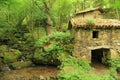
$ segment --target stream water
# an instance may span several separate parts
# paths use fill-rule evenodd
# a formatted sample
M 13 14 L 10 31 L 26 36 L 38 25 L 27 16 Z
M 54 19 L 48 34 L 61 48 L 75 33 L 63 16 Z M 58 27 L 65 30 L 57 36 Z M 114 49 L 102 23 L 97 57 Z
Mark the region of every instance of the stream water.
M 13 70 L 5 72 L 1 72 L 0 74 L 0 78 L 2 78 L 0 80 L 40 80 L 39 78 L 43 78 L 43 79 L 44 80 L 44 78 L 49 76 L 49 77 L 53 77 L 57 75 L 59 73 L 59 69 L 55 68 L 57 67 L 49 66 L 41 66 L 37 67 L 33 67 L 16 70 Z

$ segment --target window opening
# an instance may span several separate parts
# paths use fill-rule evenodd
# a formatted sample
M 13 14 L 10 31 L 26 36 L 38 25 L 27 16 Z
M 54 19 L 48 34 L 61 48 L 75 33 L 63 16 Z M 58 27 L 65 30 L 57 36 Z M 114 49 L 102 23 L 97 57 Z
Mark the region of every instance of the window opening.
M 93 31 L 92 35 L 94 35 L 91 37 L 95 38 L 99 38 L 98 37 L 99 32 L 97 31 Z

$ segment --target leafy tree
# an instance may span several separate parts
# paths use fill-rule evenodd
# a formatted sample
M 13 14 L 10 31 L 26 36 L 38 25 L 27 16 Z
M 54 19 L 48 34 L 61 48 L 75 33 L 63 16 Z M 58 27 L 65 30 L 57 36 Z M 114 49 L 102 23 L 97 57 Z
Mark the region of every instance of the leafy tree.
M 57 25 L 58 25 L 58 30 L 62 25 L 62 23 L 64 23 L 68 21 L 70 17 L 74 14 L 74 7 L 73 2 L 74 4 L 75 0 L 56 0 L 54 4 L 53 5 L 53 9 L 52 7 L 51 13 L 54 17 L 54 20 Z

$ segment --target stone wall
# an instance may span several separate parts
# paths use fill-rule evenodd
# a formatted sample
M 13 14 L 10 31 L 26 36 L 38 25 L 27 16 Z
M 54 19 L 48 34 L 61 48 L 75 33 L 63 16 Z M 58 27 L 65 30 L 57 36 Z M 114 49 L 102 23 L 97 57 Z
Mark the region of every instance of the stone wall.
M 111 58 L 118 58 L 120 55 L 120 29 L 114 29 L 113 31 L 112 29 L 111 40 Z
M 73 32 L 75 32 L 74 34 L 74 38 L 75 42 L 74 47 L 73 55 L 78 58 L 83 58 L 89 61 L 91 61 L 91 50 L 95 49 L 101 47 L 99 48 L 106 47 L 104 48 L 109 48 L 111 52 L 110 54 L 111 54 L 111 58 L 116 58 L 116 55 L 118 58 L 118 54 L 120 51 L 120 36 L 119 38 L 120 34 L 120 29 L 87 29 L 89 30 L 81 29 L 77 29 Z M 93 33 L 93 31 L 98 31 L 98 38 L 94 38 L 92 37 Z M 114 54 L 112 54 L 113 50 L 114 52 Z M 112 48 L 112 52 L 111 50 Z

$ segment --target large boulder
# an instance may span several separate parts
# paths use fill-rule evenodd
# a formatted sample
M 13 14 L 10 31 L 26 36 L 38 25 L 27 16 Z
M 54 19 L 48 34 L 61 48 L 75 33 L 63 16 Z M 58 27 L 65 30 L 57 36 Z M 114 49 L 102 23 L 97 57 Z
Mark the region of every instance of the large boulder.
M 20 61 L 12 63 L 11 62 L 10 67 L 13 69 L 18 69 L 30 67 L 33 65 L 31 61 L 25 61 L 23 62 Z
M 55 65 L 59 65 L 60 63 L 60 61 L 58 59 L 59 55 L 55 53 L 47 53 L 47 54 L 43 52 L 39 52 L 41 51 L 38 49 L 36 49 L 36 50 L 33 57 L 34 57 L 34 60 L 33 60 L 35 64 L 47 64 L 45 65 L 49 64 L 48 65 L 50 64 Z
M 7 45 L 1 45 L 0 48 L 0 57 L 3 57 L 4 53 L 4 52 L 8 52 L 8 48 Z
M 0 69 L 2 65 L 2 59 L 0 57 Z
M 19 51 L 20 50 L 12 49 L 8 52 L 4 52 L 3 60 L 5 63 L 9 63 L 16 62 L 22 55 L 23 54 Z
M 59 59 L 60 56 L 64 54 L 67 55 L 71 55 L 72 46 L 71 45 L 70 35 L 69 32 L 65 33 L 61 32 L 55 32 L 57 33 L 53 33 L 40 39 L 41 40 L 36 41 L 36 45 L 35 43 L 36 49 L 33 57 L 34 59 L 33 58 L 34 63 L 39 64 L 46 64 L 55 65 L 59 65 L 61 63 Z
M 2 64 L 0 67 L 0 72 L 2 72 L 11 71 L 11 70 L 7 64 Z

